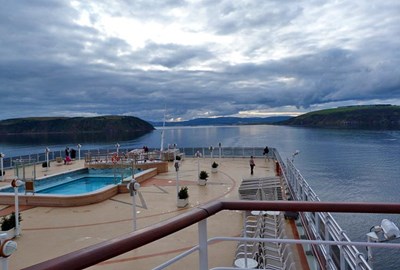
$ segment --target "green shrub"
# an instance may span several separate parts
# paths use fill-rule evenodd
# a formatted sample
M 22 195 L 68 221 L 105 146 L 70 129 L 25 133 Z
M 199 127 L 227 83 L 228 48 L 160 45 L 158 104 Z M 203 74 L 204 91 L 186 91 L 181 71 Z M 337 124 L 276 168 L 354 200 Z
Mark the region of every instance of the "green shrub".
M 186 187 L 181 187 L 180 191 L 178 193 L 178 198 L 181 199 L 187 199 L 189 196 L 188 192 L 188 188 L 185 186 Z
M 201 171 L 199 175 L 199 178 L 205 180 L 207 180 L 208 176 L 209 176 L 207 172 L 205 171 Z
M 13 213 L 7 216 L 2 217 L 1 222 L 1 230 L 3 231 L 7 231 L 11 229 L 16 227 L 15 218 L 15 212 L 11 212 Z M 19 214 L 19 222 L 22 221 L 21 214 Z

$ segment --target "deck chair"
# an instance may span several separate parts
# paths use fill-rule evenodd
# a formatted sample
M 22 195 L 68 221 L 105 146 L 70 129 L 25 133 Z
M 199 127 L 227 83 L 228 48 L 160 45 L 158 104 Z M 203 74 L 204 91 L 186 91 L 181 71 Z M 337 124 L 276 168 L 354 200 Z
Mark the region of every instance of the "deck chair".
M 26 180 L 25 183 L 25 196 L 28 193 L 30 193 L 34 194 L 35 192 L 34 181 L 32 180 Z
M 56 165 L 61 166 L 59 165 L 63 165 L 64 161 L 63 161 L 62 157 L 56 157 Z

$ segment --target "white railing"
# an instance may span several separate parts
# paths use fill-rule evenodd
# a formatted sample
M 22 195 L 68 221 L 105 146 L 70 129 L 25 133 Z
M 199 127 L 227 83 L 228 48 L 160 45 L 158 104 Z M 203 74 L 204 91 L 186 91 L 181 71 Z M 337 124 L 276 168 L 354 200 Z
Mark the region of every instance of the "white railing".
M 347 235 L 343 231 L 329 212 L 300 212 L 300 217 L 302 225 L 305 230 L 307 238 L 312 240 L 266 239 L 252 238 L 251 241 L 288 241 L 292 243 L 301 243 L 310 245 L 313 253 L 315 257 L 319 258 L 319 263 L 324 267 L 335 269 L 372 269 L 364 257 L 362 253 L 358 251 L 357 246 L 400 248 L 399 244 L 376 243 L 362 242 L 351 242 Z M 285 164 L 276 150 L 270 147 L 269 156 L 276 158 L 281 168 L 284 177 L 289 187 L 292 197 L 296 200 L 310 202 L 320 202 L 318 197 L 289 159 Z M 193 156 L 197 150 L 205 154 L 202 156 L 212 156 L 216 152 L 215 158 L 219 157 L 219 152 L 224 157 L 246 157 L 250 155 L 257 156 L 262 156 L 263 148 L 232 148 L 224 147 L 218 152 L 219 148 L 212 150 L 206 147 L 200 147 L 196 148 L 181 148 L 180 150 L 187 156 Z M 208 264 L 207 243 L 215 239 L 207 240 L 207 228 L 206 219 L 198 221 L 199 231 L 199 245 L 154 269 L 162 269 L 169 265 L 194 252 L 199 251 L 200 255 L 200 269 L 205 269 Z M 224 238 L 224 240 L 231 241 L 243 241 L 244 238 Z M 98 150 L 97 154 L 103 151 Z M 120 149 L 121 152 L 125 150 Z
M 291 244 L 300 243 L 298 244 L 317 246 L 363 246 L 385 248 L 393 248 L 400 249 L 400 244 L 379 243 L 369 242 L 327 241 L 322 239 L 308 240 L 297 239 L 255 238 L 229 237 L 218 237 L 207 239 L 207 219 L 223 210 L 262 210 L 269 209 L 275 211 L 321 212 L 374 213 L 400 213 L 400 204 L 376 203 L 315 202 L 287 201 L 244 201 L 236 200 L 234 201 L 225 200 L 221 201 L 214 201 L 207 204 L 196 207 L 178 216 L 169 219 L 163 222 L 154 224 L 142 229 L 104 241 L 99 243 L 23 269 L 28 270 L 73 269 L 83 269 L 156 241 L 198 223 L 198 234 L 199 244 L 188 251 L 155 268 L 156 269 L 163 269 L 168 266 L 194 252 L 199 252 L 199 269 L 204 270 L 208 269 L 208 244 L 214 241 L 241 241 L 284 242 Z M 355 269 L 371 269 L 365 266 L 363 255 L 360 252 L 356 257 L 356 262 Z M 328 261 L 325 265 L 319 265 L 318 269 L 352 269 L 347 265 L 336 267 Z
M 216 158 L 223 157 L 247 157 L 252 155 L 255 156 L 262 156 L 263 148 L 255 147 L 215 147 L 211 149 L 208 147 L 190 147 L 186 148 L 177 148 L 187 156 L 194 156 L 197 151 L 201 152 L 203 158 L 210 157 Z M 4 169 L 13 168 L 13 160 L 26 160 L 30 163 L 40 163 L 46 161 L 46 155 L 44 151 L 43 152 L 35 153 L 24 155 L 13 156 L 9 157 L 6 152 L 6 157 L 3 158 L 4 165 Z M 112 156 L 112 153 L 116 152 L 116 147 L 112 148 L 100 148 L 84 149 L 80 149 L 80 155 L 81 159 L 87 156 Z M 50 161 L 54 161 L 58 157 L 65 157 L 65 152 L 63 148 L 58 150 L 50 151 L 49 156 Z M 128 152 L 135 148 L 128 148 L 121 146 L 119 149 L 119 153 L 128 155 Z M 149 152 L 159 152 L 159 149 L 149 148 Z M 76 155 L 76 159 L 78 159 L 79 153 L 77 149 Z M 270 157 L 272 157 L 272 152 L 269 153 Z
M 360 256 L 361 252 L 356 247 L 356 246 L 342 229 L 330 213 L 316 212 L 304 212 L 300 214 L 303 228 L 304 228 L 308 239 L 324 239 L 325 243 L 326 243 L 330 240 L 345 242 L 354 244 L 342 245 L 334 244 L 330 245 L 326 244 L 315 247 L 313 251 L 314 255 L 318 256 L 322 255 L 325 261 L 334 269 L 358 269 L 373 269 L 368 263 L 364 256 Z M 317 202 L 321 201 L 319 198 L 289 158 L 285 165 L 277 152 L 273 149 L 275 156 L 281 165 L 284 177 L 291 189 L 291 193 L 295 200 Z M 335 257 L 332 256 L 333 248 L 339 249 L 339 254 Z

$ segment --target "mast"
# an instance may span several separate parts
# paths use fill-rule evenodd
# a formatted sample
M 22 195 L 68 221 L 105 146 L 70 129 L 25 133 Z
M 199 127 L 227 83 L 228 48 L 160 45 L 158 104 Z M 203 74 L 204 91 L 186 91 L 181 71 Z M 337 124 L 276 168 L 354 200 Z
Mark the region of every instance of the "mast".
M 163 128 L 161 134 L 161 144 L 160 151 L 161 153 L 164 149 L 164 130 L 165 126 L 166 110 L 166 106 L 165 104 L 164 117 L 163 124 Z

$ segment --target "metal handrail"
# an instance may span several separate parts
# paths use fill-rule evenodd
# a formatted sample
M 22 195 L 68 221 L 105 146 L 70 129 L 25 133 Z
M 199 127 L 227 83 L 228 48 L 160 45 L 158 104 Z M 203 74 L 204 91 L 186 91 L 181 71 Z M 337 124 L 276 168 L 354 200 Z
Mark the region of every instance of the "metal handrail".
M 301 213 L 301 219 L 303 224 L 307 224 L 304 228 L 308 239 L 321 239 L 330 240 L 328 239 L 340 240 L 351 241 L 345 232 L 344 232 L 331 214 L 327 212 L 317 212 L 315 213 Z M 283 168 L 283 175 L 286 181 L 291 188 L 292 195 L 296 200 L 313 201 L 321 201 L 305 179 L 294 165 L 292 160 L 288 159 L 286 163 L 283 163 L 277 151 L 273 148 L 274 155 Z M 324 260 L 327 260 L 332 264 L 331 250 L 327 249 L 323 246 L 312 246 L 313 252 L 320 264 L 324 264 Z M 355 246 L 346 246 L 340 251 L 348 256 L 341 256 L 341 260 L 346 259 L 355 265 L 358 259 L 357 256 L 360 253 Z M 319 224 L 318 219 L 325 225 L 325 236 L 321 235 L 318 228 Z M 367 263 L 365 259 L 361 258 L 365 266 Z M 344 261 L 340 261 L 340 265 L 344 263 Z
M 262 156 L 263 148 L 259 147 L 221 147 L 221 157 L 241 157 L 253 155 L 254 156 Z M 7 157 L 3 158 L 4 165 L 4 169 L 12 168 L 13 164 L 12 160 L 17 160 L 22 159 L 37 163 L 43 162 L 46 160 L 46 156 L 44 152 L 39 152 L 26 155 L 22 155 Z M 203 158 L 209 157 L 213 156 L 215 158 L 219 157 L 219 148 L 215 147 L 212 151 L 207 147 L 187 147 L 185 148 L 177 148 L 187 156 L 193 156 L 198 150 L 202 153 Z M 80 149 L 82 160 L 86 155 L 101 156 L 107 156 L 116 151 L 116 147 L 112 148 L 108 147 L 109 148 L 102 148 Z M 63 148 L 58 150 L 50 151 L 49 154 L 49 159 L 52 161 L 56 159 L 56 157 L 64 157 L 64 152 Z M 133 147 L 127 148 L 122 146 L 118 149 L 122 153 L 126 153 L 134 149 L 138 149 Z M 158 151 L 160 149 L 149 148 L 149 152 Z M 272 150 L 270 155 L 272 156 Z
M 350 202 L 311 202 L 289 201 L 245 201 L 234 200 L 230 201 L 216 201 L 194 208 L 183 214 L 170 219 L 130 233 L 96 244 L 32 266 L 23 269 L 28 270 L 65 269 L 82 269 L 96 264 L 151 243 L 201 221 L 223 210 L 264 210 L 287 211 L 310 212 L 333 212 L 356 213 L 383 213 L 400 214 L 400 204 L 390 203 L 372 203 Z
M 328 211 L 335 212 L 347 212 L 342 209 L 340 211 L 322 210 L 321 209 L 309 211 L 304 211 L 296 210 L 291 207 L 290 211 L 300 212 L 300 218 L 304 226 L 307 238 L 313 240 L 322 239 L 329 240 L 330 235 L 335 241 L 345 241 L 350 242 L 349 238 L 341 229 L 332 216 Z M 296 168 L 291 160 L 283 161 L 276 149 L 270 148 L 269 157 L 276 159 L 281 169 L 282 175 L 285 179 L 292 196 L 297 200 L 302 201 L 315 202 L 321 201 Z M 220 149 L 214 148 L 214 157 L 218 157 L 220 152 L 222 157 L 243 157 L 251 155 L 258 156 L 262 156 L 263 148 L 251 147 L 225 147 Z M 326 263 L 333 264 L 330 252 L 330 245 L 323 245 L 319 246 L 313 245 L 311 247 L 320 265 L 325 265 Z M 348 245 L 341 249 L 345 256 L 340 256 L 341 261 L 344 257 L 353 265 L 357 264 L 360 259 L 363 265 L 368 265 L 364 258 L 359 258 L 359 253 L 355 246 Z M 204 157 L 209 156 L 213 156 L 213 152 L 210 148 L 204 147 L 196 147 L 194 148 L 180 148 L 179 150 L 187 156 L 193 155 L 198 151 L 202 152 Z M 87 152 L 99 155 L 108 155 L 111 153 L 109 149 L 99 149 L 95 150 L 91 150 L 82 151 L 81 158 Z M 362 202 L 361 206 L 369 210 L 364 213 L 372 213 L 368 204 Z M 319 221 L 324 224 L 325 232 L 320 233 Z M 120 152 L 126 152 L 130 149 L 119 148 Z M 165 227 L 161 227 L 161 231 L 165 231 Z M 259 210 L 257 209 L 245 209 L 248 210 Z M 378 212 L 381 213 L 390 213 L 388 212 Z M 301 204 L 297 201 L 294 203 Z M 271 207 L 269 210 L 273 210 Z

